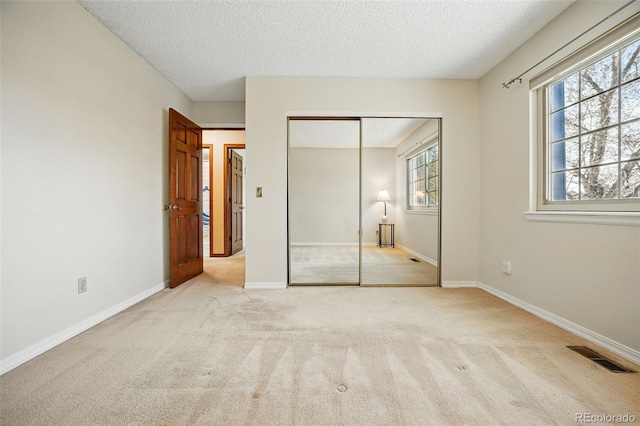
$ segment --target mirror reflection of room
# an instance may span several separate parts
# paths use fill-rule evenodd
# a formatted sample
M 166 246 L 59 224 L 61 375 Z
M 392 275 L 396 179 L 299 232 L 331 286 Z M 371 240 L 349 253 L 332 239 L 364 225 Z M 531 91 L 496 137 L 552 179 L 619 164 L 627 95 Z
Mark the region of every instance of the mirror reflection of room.
M 364 118 L 352 120 L 290 120 L 289 140 L 289 222 L 290 284 L 389 286 L 438 286 L 439 218 L 439 134 L 440 120 L 420 118 Z
M 439 139 L 439 119 L 389 118 L 363 118 L 362 174 L 362 204 L 363 226 L 362 259 L 362 285 L 384 285 L 433 286 L 438 285 L 439 170 L 438 165 Z
M 359 166 L 360 120 L 298 120 L 290 121 L 289 180 L 290 283 L 294 284 L 359 285 Z

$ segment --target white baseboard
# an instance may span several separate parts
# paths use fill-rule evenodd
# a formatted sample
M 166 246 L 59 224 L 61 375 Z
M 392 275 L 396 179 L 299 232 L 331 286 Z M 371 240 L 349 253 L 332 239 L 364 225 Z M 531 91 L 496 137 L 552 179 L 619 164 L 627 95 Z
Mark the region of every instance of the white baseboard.
M 291 243 L 291 246 L 351 246 L 358 247 L 359 245 L 358 241 L 354 241 L 356 242 L 301 242 Z
M 29 347 L 7 358 L 0 361 L 0 375 L 5 373 L 49 350 L 111 317 L 143 300 L 168 287 L 169 282 L 168 280 L 145 291 L 72 326 Z
M 287 289 L 287 282 L 245 282 L 244 287 L 246 289 L 256 290 L 265 289 L 271 289 L 269 290 L 278 289 Z
M 437 267 L 437 261 L 421 254 L 402 245 L 398 244 L 395 246 L 405 251 L 421 260 L 422 260 L 431 264 Z
M 295 243 L 291 243 L 291 246 L 337 246 L 352 247 L 356 247 L 360 246 L 358 242 L 299 242 Z M 363 242 L 362 245 L 365 246 L 375 246 L 378 244 L 375 242 Z
M 442 288 L 474 288 L 478 287 L 478 283 L 475 281 L 442 281 Z
M 599 334 L 559 316 L 542 309 L 483 283 L 478 282 L 478 287 L 483 290 L 548 322 L 553 324 L 612 352 L 630 361 L 640 365 L 640 352 Z

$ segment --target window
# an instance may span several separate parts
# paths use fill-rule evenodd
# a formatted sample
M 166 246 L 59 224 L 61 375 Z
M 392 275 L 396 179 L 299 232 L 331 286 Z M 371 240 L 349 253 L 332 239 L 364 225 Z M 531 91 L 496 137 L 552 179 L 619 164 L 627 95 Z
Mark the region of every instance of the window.
M 637 211 L 640 204 L 640 37 L 636 34 L 633 38 L 612 44 L 590 59 L 577 62 L 571 68 L 564 64 L 566 71 L 559 73 L 538 89 L 538 100 L 543 121 L 541 131 L 543 149 L 539 200 L 540 208 L 548 210 Z
M 411 156 L 407 160 L 407 208 L 410 210 L 417 210 L 430 208 L 434 208 L 438 206 L 439 185 L 439 164 L 438 145 L 434 144 L 419 152 Z

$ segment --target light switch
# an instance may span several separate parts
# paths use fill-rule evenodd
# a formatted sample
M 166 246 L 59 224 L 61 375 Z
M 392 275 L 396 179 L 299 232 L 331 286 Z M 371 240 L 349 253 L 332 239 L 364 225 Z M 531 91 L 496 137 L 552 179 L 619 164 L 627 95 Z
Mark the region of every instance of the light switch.
M 263 194 L 263 188 L 261 187 L 256 187 L 256 197 L 258 198 L 262 198 Z

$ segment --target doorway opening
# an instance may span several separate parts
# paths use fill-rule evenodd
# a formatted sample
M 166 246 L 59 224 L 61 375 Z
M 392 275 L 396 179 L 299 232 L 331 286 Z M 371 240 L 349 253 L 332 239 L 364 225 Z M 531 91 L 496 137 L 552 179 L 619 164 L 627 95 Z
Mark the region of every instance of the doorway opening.
M 289 285 L 425 286 L 440 286 L 440 187 L 441 119 L 420 117 L 289 117 L 288 193 Z
M 244 212 L 244 175 L 246 171 L 245 146 L 245 129 L 203 129 L 203 165 L 202 169 L 203 211 L 203 253 L 205 257 L 228 257 L 242 250 L 245 241 Z

